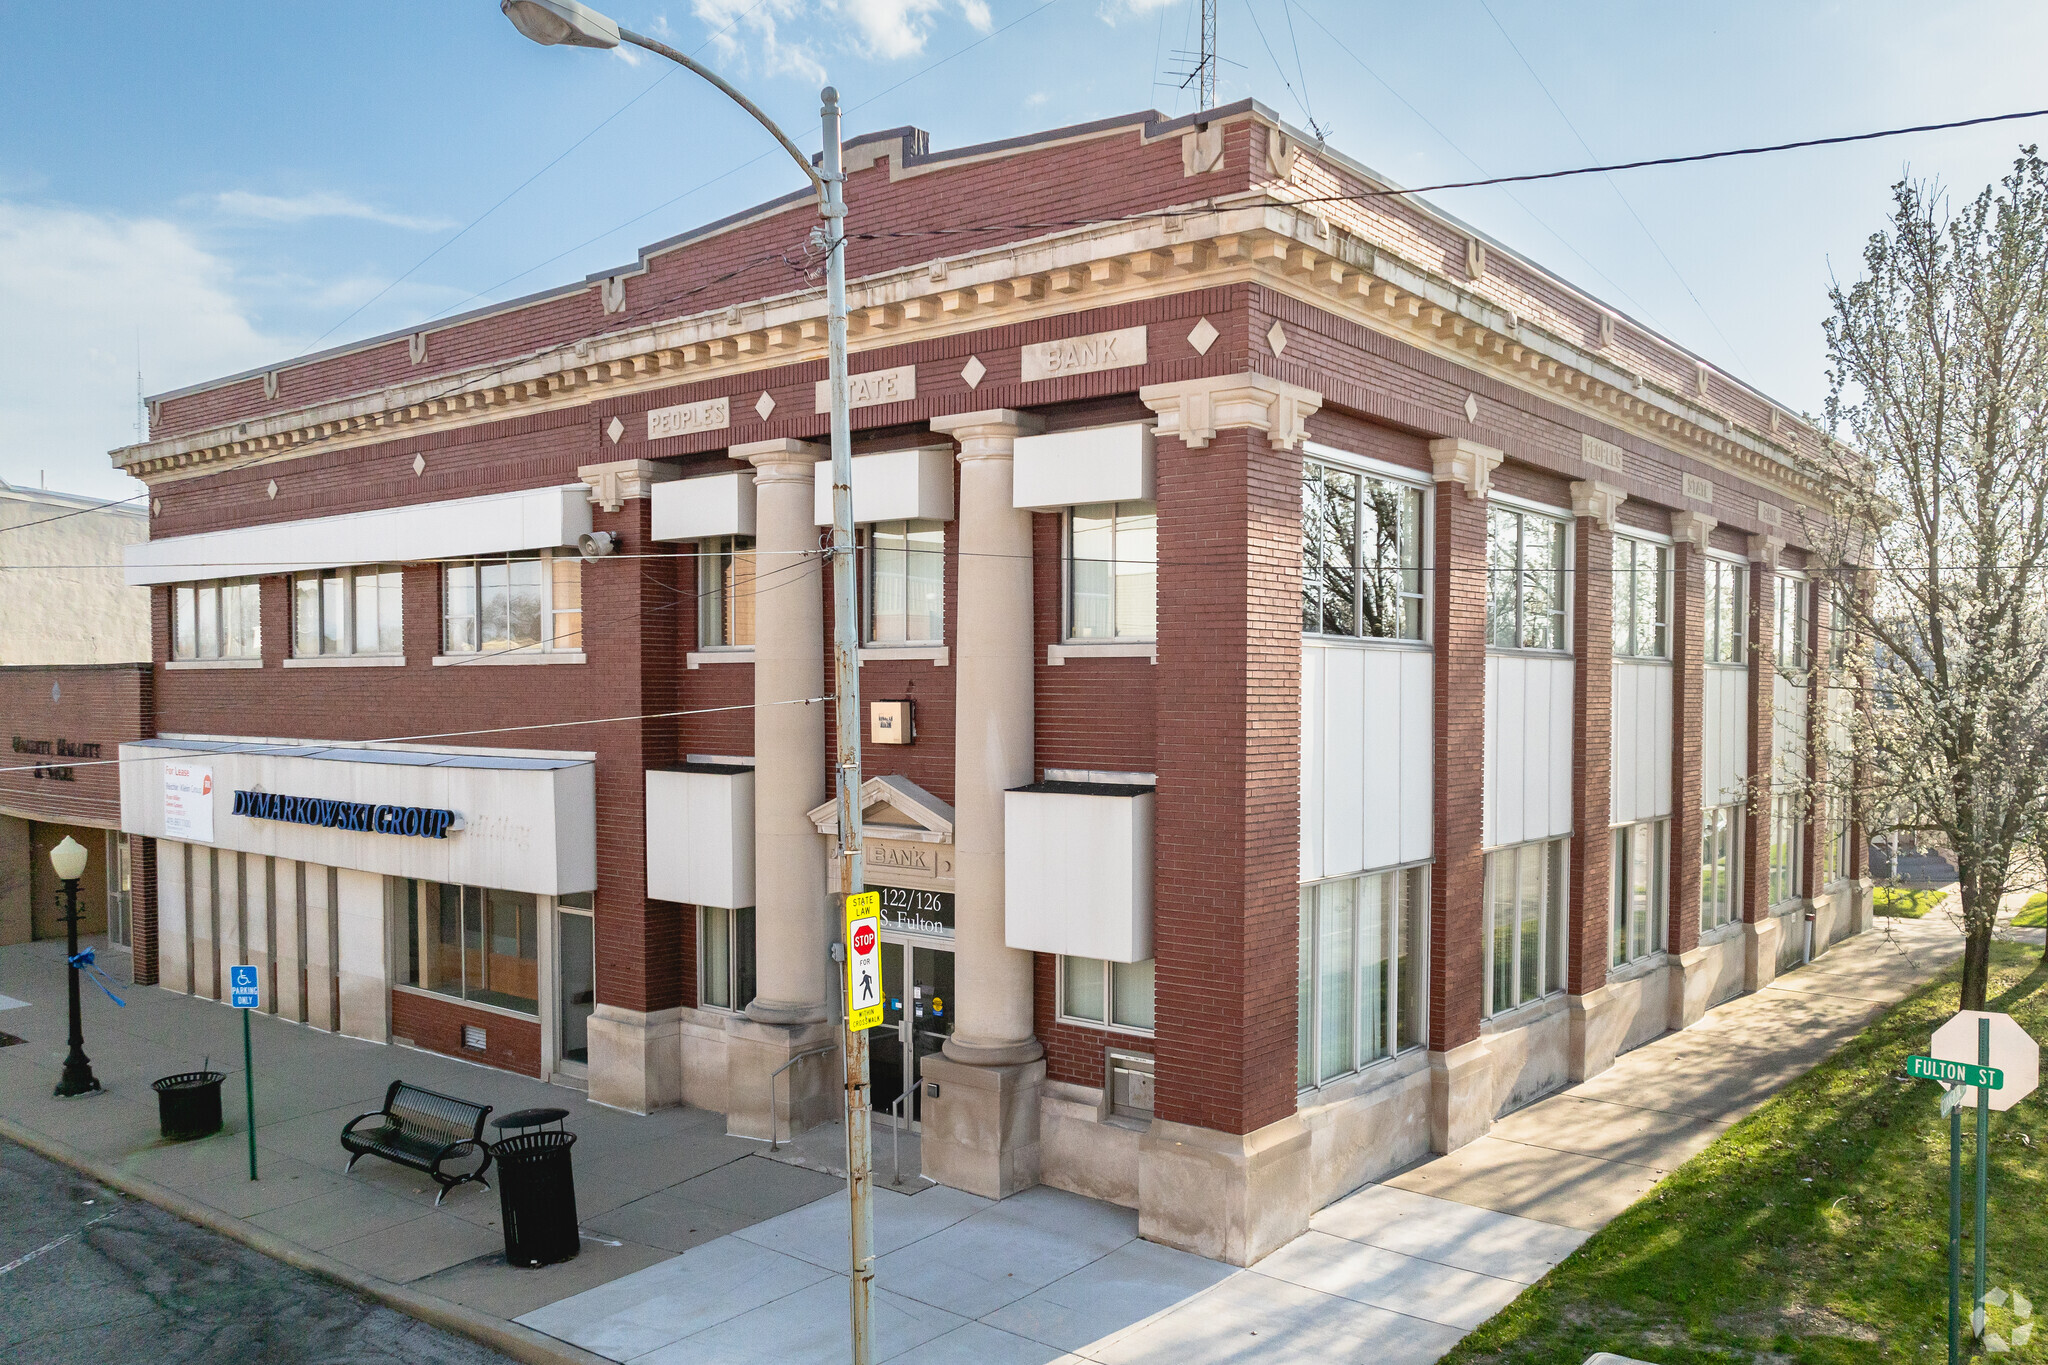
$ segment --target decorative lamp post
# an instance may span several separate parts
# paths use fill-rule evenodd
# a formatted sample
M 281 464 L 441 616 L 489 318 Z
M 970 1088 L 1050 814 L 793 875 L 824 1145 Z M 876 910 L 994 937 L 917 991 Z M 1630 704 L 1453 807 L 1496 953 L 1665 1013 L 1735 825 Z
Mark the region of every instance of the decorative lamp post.
M 88 863 L 88 849 L 67 835 L 51 853 L 52 865 L 63 886 L 67 935 L 69 1031 L 68 1050 L 61 1077 L 53 1093 L 60 1098 L 69 1098 L 102 1092 L 83 1048 L 78 931 L 78 885 Z

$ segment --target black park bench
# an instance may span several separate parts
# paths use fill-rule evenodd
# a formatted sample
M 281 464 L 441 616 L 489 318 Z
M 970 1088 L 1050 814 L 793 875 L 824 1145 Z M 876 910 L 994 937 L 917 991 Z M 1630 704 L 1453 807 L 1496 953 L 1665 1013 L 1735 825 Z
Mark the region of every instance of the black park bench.
M 437 1207 L 450 1189 L 472 1180 L 491 1188 L 484 1176 L 493 1159 L 482 1137 L 483 1123 L 492 1108 L 394 1080 L 388 1089 L 381 1109 L 351 1119 L 340 1135 L 341 1145 L 351 1154 L 347 1170 L 365 1155 L 374 1155 L 426 1173 L 441 1187 Z M 375 1127 L 358 1127 L 378 1119 Z

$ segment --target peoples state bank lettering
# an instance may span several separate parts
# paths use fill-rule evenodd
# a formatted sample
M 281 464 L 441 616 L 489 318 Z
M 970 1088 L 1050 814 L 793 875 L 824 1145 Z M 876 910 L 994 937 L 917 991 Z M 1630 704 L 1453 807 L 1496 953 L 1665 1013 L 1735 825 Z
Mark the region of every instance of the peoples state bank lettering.
M 231 813 L 238 816 L 353 831 L 439 839 L 446 838 L 450 829 L 457 827 L 457 813 L 448 810 L 310 798 L 254 791 L 236 790 Z

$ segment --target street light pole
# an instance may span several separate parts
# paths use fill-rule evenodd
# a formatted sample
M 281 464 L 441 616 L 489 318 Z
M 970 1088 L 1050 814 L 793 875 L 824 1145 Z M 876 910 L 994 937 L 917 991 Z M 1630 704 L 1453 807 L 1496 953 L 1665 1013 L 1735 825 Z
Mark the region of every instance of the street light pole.
M 829 431 L 833 486 L 832 548 L 834 617 L 835 713 L 837 722 L 836 797 L 840 836 L 840 891 L 849 896 L 864 889 L 856 581 L 848 397 L 842 139 L 838 93 L 831 86 L 822 90 L 823 164 L 818 168 L 758 106 L 712 71 L 664 43 L 621 28 L 609 18 L 573 0 L 500 0 L 501 9 L 521 33 L 541 44 L 610 48 L 624 42 L 663 56 L 707 80 L 744 109 L 774 137 L 812 183 L 818 197 L 825 246 L 828 349 Z M 873 1268 L 870 1058 L 866 1032 L 846 1029 L 843 1040 L 850 1219 L 850 1305 L 853 1365 L 872 1365 L 876 1355 L 871 1311 Z
M 51 853 L 52 864 L 62 884 L 66 905 L 69 1030 L 67 1055 L 54 1095 L 59 1098 L 71 1098 L 100 1092 L 102 1088 L 83 1049 L 78 930 L 78 886 L 87 862 L 87 850 L 67 835 Z

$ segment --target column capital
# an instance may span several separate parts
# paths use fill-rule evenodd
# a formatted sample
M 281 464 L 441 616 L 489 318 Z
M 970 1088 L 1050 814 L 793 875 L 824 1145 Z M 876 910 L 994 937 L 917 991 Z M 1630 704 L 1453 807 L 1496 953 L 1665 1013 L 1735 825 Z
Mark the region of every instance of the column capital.
M 1452 437 L 1435 439 L 1429 442 L 1435 482 L 1463 485 L 1472 501 L 1484 502 L 1489 497 L 1491 472 L 1503 462 L 1505 456 L 1503 451 L 1466 438 Z
M 1747 558 L 1752 562 L 1759 562 L 1772 572 L 1776 572 L 1779 559 L 1786 542 L 1779 536 L 1751 534 L 1747 538 Z
M 1265 432 L 1273 449 L 1291 450 L 1306 436 L 1305 422 L 1323 406 L 1322 393 L 1261 374 L 1247 372 L 1143 386 L 1138 397 L 1160 417 L 1155 435 L 1180 439 L 1189 448 L 1203 448 L 1222 430 L 1248 428 Z
M 756 468 L 756 483 L 799 482 L 809 485 L 814 481 L 812 466 L 829 456 L 829 447 L 785 437 L 767 440 L 732 445 L 727 452 L 731 458 L 748 462 Z
M 612 514 L 620 511 L 625 500 L 650 498 L 653 484 L 675 480 L 681 472 L 673 466 L 651 460 L 629 459 L 582 466 L 578 468 L 578 477 L 590 487 L 589 502 Z
M 959 460 L 963 462 L 978 459 L 1010 459 L 1014 453 L 1014 441 L 1020 436 L 1037 434 L 1045 428 L 1043 419 L 1035 415 L 1008 409 L 992 409 L 938 416 L 931 419 L 930 426 L 934 432 L 952 436 L 960 445 Z
M 1626 492 L 1619 486 L 1596 480 L 1571 482 L 1570 491 L 1573 513 L 1576 518 L 1590 518 L 1596 521 L 1603 530 L 1612 530 L 1619 507 L 1627 498 Z
M 1679 511 L 1671 515 L 1671 533 L 1674 541 L 1692 545 L 1701 550 L 1708 549 L 1711 532 L 1719 524 L 1716 518 L 1692 511 Z

